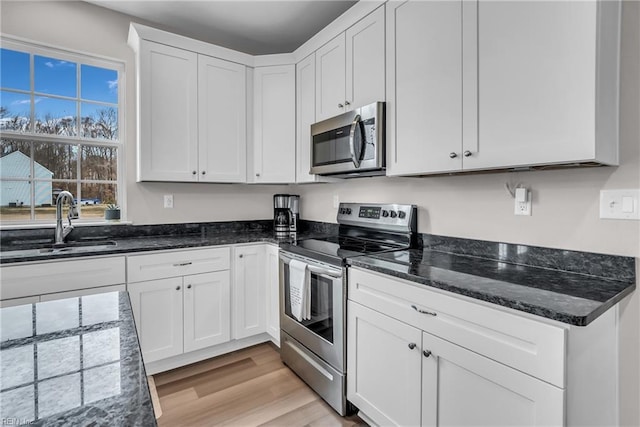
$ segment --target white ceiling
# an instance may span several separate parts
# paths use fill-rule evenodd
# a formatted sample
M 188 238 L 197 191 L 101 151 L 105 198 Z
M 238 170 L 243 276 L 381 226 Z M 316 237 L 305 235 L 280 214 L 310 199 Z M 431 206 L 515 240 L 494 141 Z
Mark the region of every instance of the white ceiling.
M 181 0 L 177 1 L 137 0 L 87 0 L 91 3 L 149 21 L 163 29 L 228 48 L 254 55 L 292 52 L 353 5 L 357 1 L 317 0 L 275 1 L 268 0 L 198 1 Z

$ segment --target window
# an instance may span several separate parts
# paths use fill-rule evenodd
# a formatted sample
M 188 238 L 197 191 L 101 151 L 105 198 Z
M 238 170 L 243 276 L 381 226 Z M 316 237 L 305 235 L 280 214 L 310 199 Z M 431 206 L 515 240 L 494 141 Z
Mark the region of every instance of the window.
M 122 63 L 2 39 L 0 51 L 0 220 L 2 224 L 50 222 L 55 219 L 55 201 L 61 191 L 70 191 L 76 199 L 81 220 L 102 220 L 107 204 L 123 204 L 122 165 L 123 149 L 121 135 L 123 89 L 121 84 L 124 68 Z

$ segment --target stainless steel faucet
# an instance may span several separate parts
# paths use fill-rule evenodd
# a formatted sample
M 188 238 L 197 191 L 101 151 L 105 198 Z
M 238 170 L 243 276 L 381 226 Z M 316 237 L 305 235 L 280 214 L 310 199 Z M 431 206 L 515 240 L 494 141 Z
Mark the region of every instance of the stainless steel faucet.
M 67 236 L 74 228 L 71 223 L 71 219 L 78 219 L 78 214 L 75 202 L 72 194 L 67 191 L 61 191 L 56 200 L 56 219 L 55 240 L 54 245 L 60 245 L 64 244 L 64 240 Z M 62 206 L 65 200 L 68 200 L 69 208 L 67 216 L 69 225 L 65 227 L 62 222 Z

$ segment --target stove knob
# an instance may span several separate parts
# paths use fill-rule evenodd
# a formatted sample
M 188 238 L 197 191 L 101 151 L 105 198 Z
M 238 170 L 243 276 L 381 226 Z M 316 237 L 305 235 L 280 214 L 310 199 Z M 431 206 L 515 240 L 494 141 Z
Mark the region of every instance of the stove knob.
M 398 216 L 400 219 L 404 219 L 406 217 L 406 213 L 403 211 L 398 211 Z
M 351 215 L 352 210 L 350 209 L 352 208 L 346 208 L 346 213 L 347 215 Z
M 385 210 L 382 211 L 382 215 L 383 217 L 387 217 L 389 216 L 389 212 Z
M 395 218 L 397 217 L 397 213 L 395 211 L 391 211 L 390 214 L 391 218 Z

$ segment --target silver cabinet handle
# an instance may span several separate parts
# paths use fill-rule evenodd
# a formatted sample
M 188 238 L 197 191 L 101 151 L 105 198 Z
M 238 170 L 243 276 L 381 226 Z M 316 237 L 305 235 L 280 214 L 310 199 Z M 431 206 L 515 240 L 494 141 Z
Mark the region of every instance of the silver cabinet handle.
M 187 287 L 187 289 L 191 289 L 192 287 L 192 286 L 190 283 Z
M 414 305 L 411 305 L 411 307 L 419 313 L 424 314 L 430 315 L 433 316 L 437 316 L 437 313 L 423 310 L 419 309 Z
M 172 265 L 175 267 L 191 265 L 193 263 L 191 262 L 184 262 L 182 263 L 178 263 Z
M 466 157 L 470 157 L 472 154 L 472 152 L 468 150 L 464 151 L 463 155 Z
M 432 352 L 428 350 L 424 350 L 423 353 L 424 356 L 428 358 L 429 357 L 431 356 Z
M 451 157 L 452 159 L 457 157 L 457 153 L 453 152 L 452 151 L 449 155 L 450 159 Z
M 338 108 L 342 108 L 345 106 L 341 103 L 338 103 Z
M 176 291 L 178 291 L 182 288 L 179 286 L 178 286 L 176 287 Z
M 416 343 L 409 343 L 408 346 L 408 348 L 412 350 L 416 348 Z

